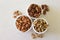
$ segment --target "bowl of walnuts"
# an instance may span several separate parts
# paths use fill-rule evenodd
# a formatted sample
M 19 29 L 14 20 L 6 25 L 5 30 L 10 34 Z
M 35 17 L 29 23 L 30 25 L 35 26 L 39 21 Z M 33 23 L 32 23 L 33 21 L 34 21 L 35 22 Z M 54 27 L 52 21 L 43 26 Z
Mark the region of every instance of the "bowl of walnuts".
M 21 15 L 16 18 L 16 22 L 15 23 L 18 30 L 22 32 L 26 32 L 30 30 L 32 27 L 32 21 L 30 17 L 23 15 Z
M 33 25 L 33 29 L 36 33 L 41 34 L 45 33 L 47 31 L 48 27 L 48 21 L 47 23 L 46 19 L 42 18 L 38 18 L 34 20 Z

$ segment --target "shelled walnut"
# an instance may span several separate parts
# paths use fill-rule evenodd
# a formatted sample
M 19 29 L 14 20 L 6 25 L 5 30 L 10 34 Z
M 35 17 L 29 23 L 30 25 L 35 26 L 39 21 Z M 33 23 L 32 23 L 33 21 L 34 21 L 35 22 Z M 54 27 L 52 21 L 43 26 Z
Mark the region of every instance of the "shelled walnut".
M 45 15 L 47 11 L 48 13 L 49 9 L 48 5 L 44 4 L 45 5 L 41 5 L 42 11 L 43 9 L 43 14 Z
M 43 38 L 44 34 L 42 34 L 32 33 L 31 35 L 33 39 L 38 38 Z
M 13 18 L 15 18 L 20 15 L 22 15 L 22 13 L 18 10 L 16 10 L 13 14 Z

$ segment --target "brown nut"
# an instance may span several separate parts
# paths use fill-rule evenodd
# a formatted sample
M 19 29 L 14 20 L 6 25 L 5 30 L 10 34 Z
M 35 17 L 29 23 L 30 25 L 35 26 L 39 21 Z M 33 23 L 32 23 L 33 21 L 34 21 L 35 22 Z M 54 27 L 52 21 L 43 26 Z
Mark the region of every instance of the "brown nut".
M 41 5 L 43 11 L 42 11 L 44 15 L 45 15 L 47 11 L 49 11 L 48 5 L 44 4 L 45 5 Z
M 43 10 L 43 14 L 45 15 L 46 14 L 46 10 Z
M 37 38 L 36 34 L 32 33 L 32 35 L 31 35 L 33 39 Z
M 13 16 L 13 18 L 16 18 L 18 16 Z
M 45 4 L 40 6 L 43 7 L 41 8 L 47 11 L 49 11 L 49 9 L 47 5 Z
M 13 18 L 18 18 L 16 17 L 23 14 L 18 10 L 16 10 L 13 14 Z

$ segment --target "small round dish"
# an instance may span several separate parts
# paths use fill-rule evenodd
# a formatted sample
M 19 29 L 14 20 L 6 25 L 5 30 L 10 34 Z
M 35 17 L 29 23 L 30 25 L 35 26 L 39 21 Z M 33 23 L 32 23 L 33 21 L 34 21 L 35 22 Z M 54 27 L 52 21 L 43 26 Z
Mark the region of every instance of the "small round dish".
M 35 4 L 30 4 L 32 5 L 28 5 L 27 10 L 27 12 L 28 16 L 29 16 L 33 19 L 39 18 L 41 14 L 41 7 L 39 5 Z
M 31 30 L 32 26 L 32 22 L 31 18 L 25 15 L 21 15 L 16 18 L 16 21 L 19 17 L 24 16 L 28 17 L 31 21 L 31 27 L 26 31 L 25 32 L 21 31 L 18 29 L 17 30 L 24 33 L 29 32 L 27 31 Z M 16 26 L 16 22 L 15 20 L 15 24 Z M 16 27 L 17 29 L 17 26 Z
M 48 27 L 42 32 L 37 32 L 34 27 L 34 23 L 33 25 L 33 29 L 35 33 L 39 34 L 43 34 L 47 31 Z M 38 18 L 34 20 L 34 22 L 38 20 L 39 19 L 43 19 L 47 24 L 48 26 L 48 21 L 47 23 L 46 19 L 42 18 Z

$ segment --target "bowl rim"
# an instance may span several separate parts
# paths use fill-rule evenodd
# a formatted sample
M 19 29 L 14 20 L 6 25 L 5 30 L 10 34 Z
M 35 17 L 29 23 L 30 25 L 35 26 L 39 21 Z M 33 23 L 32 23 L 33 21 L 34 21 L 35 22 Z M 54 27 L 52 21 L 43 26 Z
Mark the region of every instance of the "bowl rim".
M 38 32 L 34 29 L 34 25 L 33 23 L 33 28 L 34 32 L 38 34 L 42 34 L 46 32 L 48 28 L 44 31 L 42 32 Z M 47 25 L 49 23 L 45 20 L 47 19 L 42 18 L 38 18 L 34 20 L 34 22 L 39 19 L 44 19 L 42 20 L 46 21 Z
M 28 17 L 31 21 L 31 26 L 27 31 L 23 32 L 16 28 L 17 30 L 23 33 L 25 33 L 31 30 L 33 26 L 32 24 L 32 20 L 29 16 L 25 15 L 21 15 L 17 16 L 17 17 L 15 21 L 15 24 L 17 19 L 17 18 L 23 16 L 24 16 Z M 16 27 L 16 24 L 15 25 Z

